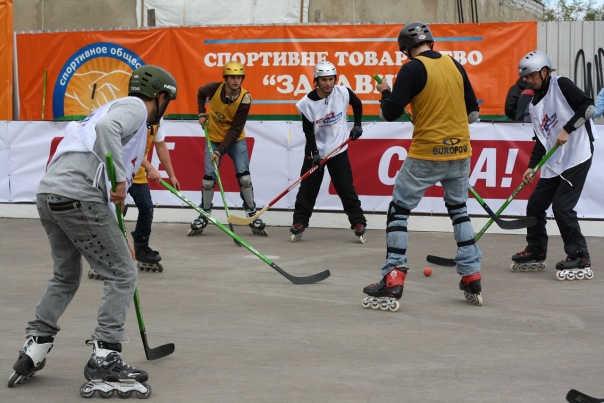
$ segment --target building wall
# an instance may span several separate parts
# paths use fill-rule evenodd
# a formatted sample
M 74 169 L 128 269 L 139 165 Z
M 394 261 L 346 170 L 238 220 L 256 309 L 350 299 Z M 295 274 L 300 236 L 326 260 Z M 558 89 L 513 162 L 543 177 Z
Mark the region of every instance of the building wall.
M 542 20 L 543 6 L 540 1 L 534 0 L 463 0 L 459 1 L 445 0 L 404 1 L 398 0 L 300 0 L 302 4 L 308 5 L 308 22 L 346 22 L 400 23 L 419 20 L 430 23 L 488 22 Z M 19 0 L 14 2 L 14 28 L 16 32 L 31 31 L 76 30 L 124 28 L 137 27 L 140 17 L 137 13 L 137 7 L 144 3 L 146 10 L 151 2 L 142 0 Z M 165 0 L 175 14 L 186 8 L 182 6 L 183 1 Z M 186 18 L 175 18 L 174 22 L 157 25 L 182 25 L 183 20 L 195 26 L 194 15 Z M 473 17 L 472 4 L 477 12 Z M 252 20 L 240 22 L 247 25 Z

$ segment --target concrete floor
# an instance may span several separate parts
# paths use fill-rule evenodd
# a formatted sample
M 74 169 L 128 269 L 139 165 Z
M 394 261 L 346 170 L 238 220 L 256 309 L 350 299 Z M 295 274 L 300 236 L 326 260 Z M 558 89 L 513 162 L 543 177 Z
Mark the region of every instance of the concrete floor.
M 448 257 L 455 251 L 451 233 L 410 232 L 410 268 L 399 313 L 376 311 L 361 308 L 362 287 L 379 279 L 378 269 L 385 255 L 385 231 L 369 230 L 367 244 L 360 244 L 349 229 L 307 228 L 302 242 L 290 244 L 288 227 L 269 227 L 269 238 L 253 237 L 245 226 L 235 229 L 262 254 L 293 275 L 303 276 L 330 269 L 331 277 L 315 285 L 294 285 L 245 248 L 239 247 L 216 227 L 208 227 L 202 236 L 187 238 L 187 224 L 155 223 L 151 246 L 162 253 L 164 273 L 139 273 L 139 293 L 150 347 L 175 342 L 175 354 L 153 361 L 146 361 L 133 307 L 127 323 L 129 342 L 124 345 L 124 361 L 150 372 L 151 400 L 166 402 L 519 402 L 562 402 L 571 387 L 594 396 L 603 396 L 604 276 L 596 262 L 604 261 L 604 238 L 588 238 L 596 277 L 592 280 L 558 282 L 553 265 L 563 257 L 561 238 L 552 235 L 546 271 L 513 273 L 509 270 L 510 256 L 525 247 L 523 235 L 486 233 L 478 242 L 483 252 L 483 294 L 485 306 L 468 305 L 458 287 L 459 277 L 452 268 L 434 267 L 431 278 L 421 275 L 427 253 Z M 24 340 L 24 325 L 34 317 L 35 307 L 51 273 L 51 258 L 46 236 L 37 219 L 0 219 L 0 337 L 0 366 L 7 380 Z M 91 350 L 84 342 L 93 330 L 103 283 L 84 277 L 80 290 L 59 323 L 62 327 L 44 369 L 29 381 L 11 388 L 0 387 L 0 402 L 80 402 L 79 388 L 85 380 L 82 371 Z

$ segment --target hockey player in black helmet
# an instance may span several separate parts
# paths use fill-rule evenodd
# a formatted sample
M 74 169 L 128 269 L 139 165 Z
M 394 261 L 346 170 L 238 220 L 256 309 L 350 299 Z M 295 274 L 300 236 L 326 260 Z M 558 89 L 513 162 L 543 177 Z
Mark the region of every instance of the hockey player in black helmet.
M 58 146 L 39 185 L 36 203 L 41 222 L 48 236 L 53 262 L 53 275 L 36 309 L 35 318 L 26 325 L 26 340 L 13 367 L 14 371 L 8 381 L 9 388 L 22 382 L 44 367 L 46 358 L 60 329 L 58 322 L 78 289 L 81 279 L 81 258 L 85 258 L 91 267 L 106 280 L 97 316 L 98 323 L 88 344 L 93 346 L 93 351 L 85 367 L 85 375 L 89 381 L 80 390 L 83 397 L 90 397 L 97 389 L 106 397 L 110 397 L 116 389 L 122 397 L 135 393 L 147 398 L 151 392 L 147 372 L 128 365 L 121 358 L 121 341 L 126 338 L 124 326 L 137 281 L 137 270 L 133 260 L 135 253 L 118 226 L 109 202 L 123 206 L 131 179 L 144 158 L 147 125 L 159 122 L 170 101 L 176 99 L 176 82 L 170 73 L 158 66 L 146 65 L 136 69 L 130 78 L 127 97 L 108 102 L 83 120 L 66 125 L 64 138 Z M 108 153 L 112 155 L 115 167 L 116 191 L 107 188 L 105 158 Z

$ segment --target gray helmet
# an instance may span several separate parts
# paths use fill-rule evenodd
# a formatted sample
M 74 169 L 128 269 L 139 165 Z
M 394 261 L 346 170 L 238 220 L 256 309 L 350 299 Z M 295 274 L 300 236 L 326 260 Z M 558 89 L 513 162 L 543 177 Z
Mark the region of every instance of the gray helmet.
M 550 57 L 545 53 L 541 51 L 531 51 L 521 59 L 518 65 L 518 71 L 520 78 L 526 77 L 529 73 L 540 71 L 544 66 L 550 69 L 551 72 L 556 70 L 552 67 L 552 63 Z
M 137 94 L 141 94 L 153 99 L 157 99 L 160 93 L 164 92 L 168 95 L 168 99 L 172 100 L 176 99 L 177 89 L 175 80 L 169 72 L 162 68 L 154 65 L 144 65 L 136 69 L 135 69 L 129 81 L 128 91 L 128 95 Z
M 399 49 L 403 52 L 425 42 L 434 42 L 434 38 L 430 29 L 425 23 L 419 22 L 410 22 L 403 26 L 398 37 L 398 41 Z
M 314 71 L 314 77 L 315 79 L 319 77 L 330 76 L 337 76 L 337 72 L 336 68 L 334 64 L 328 61 L 321 61 L 315 66 Z

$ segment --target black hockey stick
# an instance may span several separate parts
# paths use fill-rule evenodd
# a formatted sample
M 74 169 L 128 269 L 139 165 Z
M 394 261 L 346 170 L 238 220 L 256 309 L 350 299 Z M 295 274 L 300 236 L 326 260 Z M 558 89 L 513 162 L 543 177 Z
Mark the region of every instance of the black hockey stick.
M 447 266 L 451 267 L 456 266 L 454 259 L 440 257 L 432 255 L 428 255 L 426 260 L 430 263 L 442 266 Z M 527 184 L 523 181 L 508 198 L 495 214 L 498 217 L 526 185 Z M 558 147 L 557 145 L 551 149 L 546 154 L 539 162 L 530 174 L 530 178 L 534 177 L 539 170 L 543 165 L 551 156 L 556 150 Z M 491 225 L 495 221 L 492 217 L 475 236 L 474 240 L 477 242 Z
M 567 393 L 566 398 L 567 402 L 576 403 L 600 403 L 604 402 L 604 399 L 597 399 L 582 393 L 574 389 L 572 389 Z
M 326 270 L 310 276 L 300 277 L 294 276 L 288 273 L 254 248 L 235 233 L 231 231 L 224 225 L 211 216 L 206 212 L 179 192 L 179 191 L 163 180 L 159 182 L 167 189 L 180 199 L 198 212 L 228 235 L 239 242 L 243 246 L 259 258 L 294 284 L 311 284 L 319 282 L 329 277 L 330 275 L 330 271 Z
M 145 327 L 143 319 L 139 295 L 138 292 L 138 288 L 135 288 L 133 298 L 140 332 L 145 353 L 147 360 L 154 360 L 172 354 L 175 350 L 175 345 L 172 343 L 165 344 L 155 348 L 150 348 L 148 344 Z M 107 153 L 106 157 L 108 174 L 111 182 L 112 190 L 115 191 L 116 185 L 115 171 L 111 153 Z M 121 211 L 121 203 L 116 205 L 116 214 L 119 226 L 127 243 L 127 235 Z
M 227 220 L 229 216 L 229 212 L 225 194 L 220 176 L 218 169 L 218 165 L 216 161 L 212 161 L 215 171 L 216 176 L 224 207 Z M 210 152 L 211 157 L 214 151 L 208 134 L 207 125 L 203 127 L 206 140 L 207 146 Z M 242 246 L 234 237 L 233 239 L 236 245 L 240 247 Z M 229 223 L 229 227 L 232 232 L 234 232 L 233 224 Z
M 506 221 L 498 217 L 484 201 L 470 184 L 467 188 L 477 201 L 485 210 L 494 222 L 501 228 L 507 230 L 526 228 L 532 226 L 536 224 L 536 217 L 525 217 L 513 220 Z

